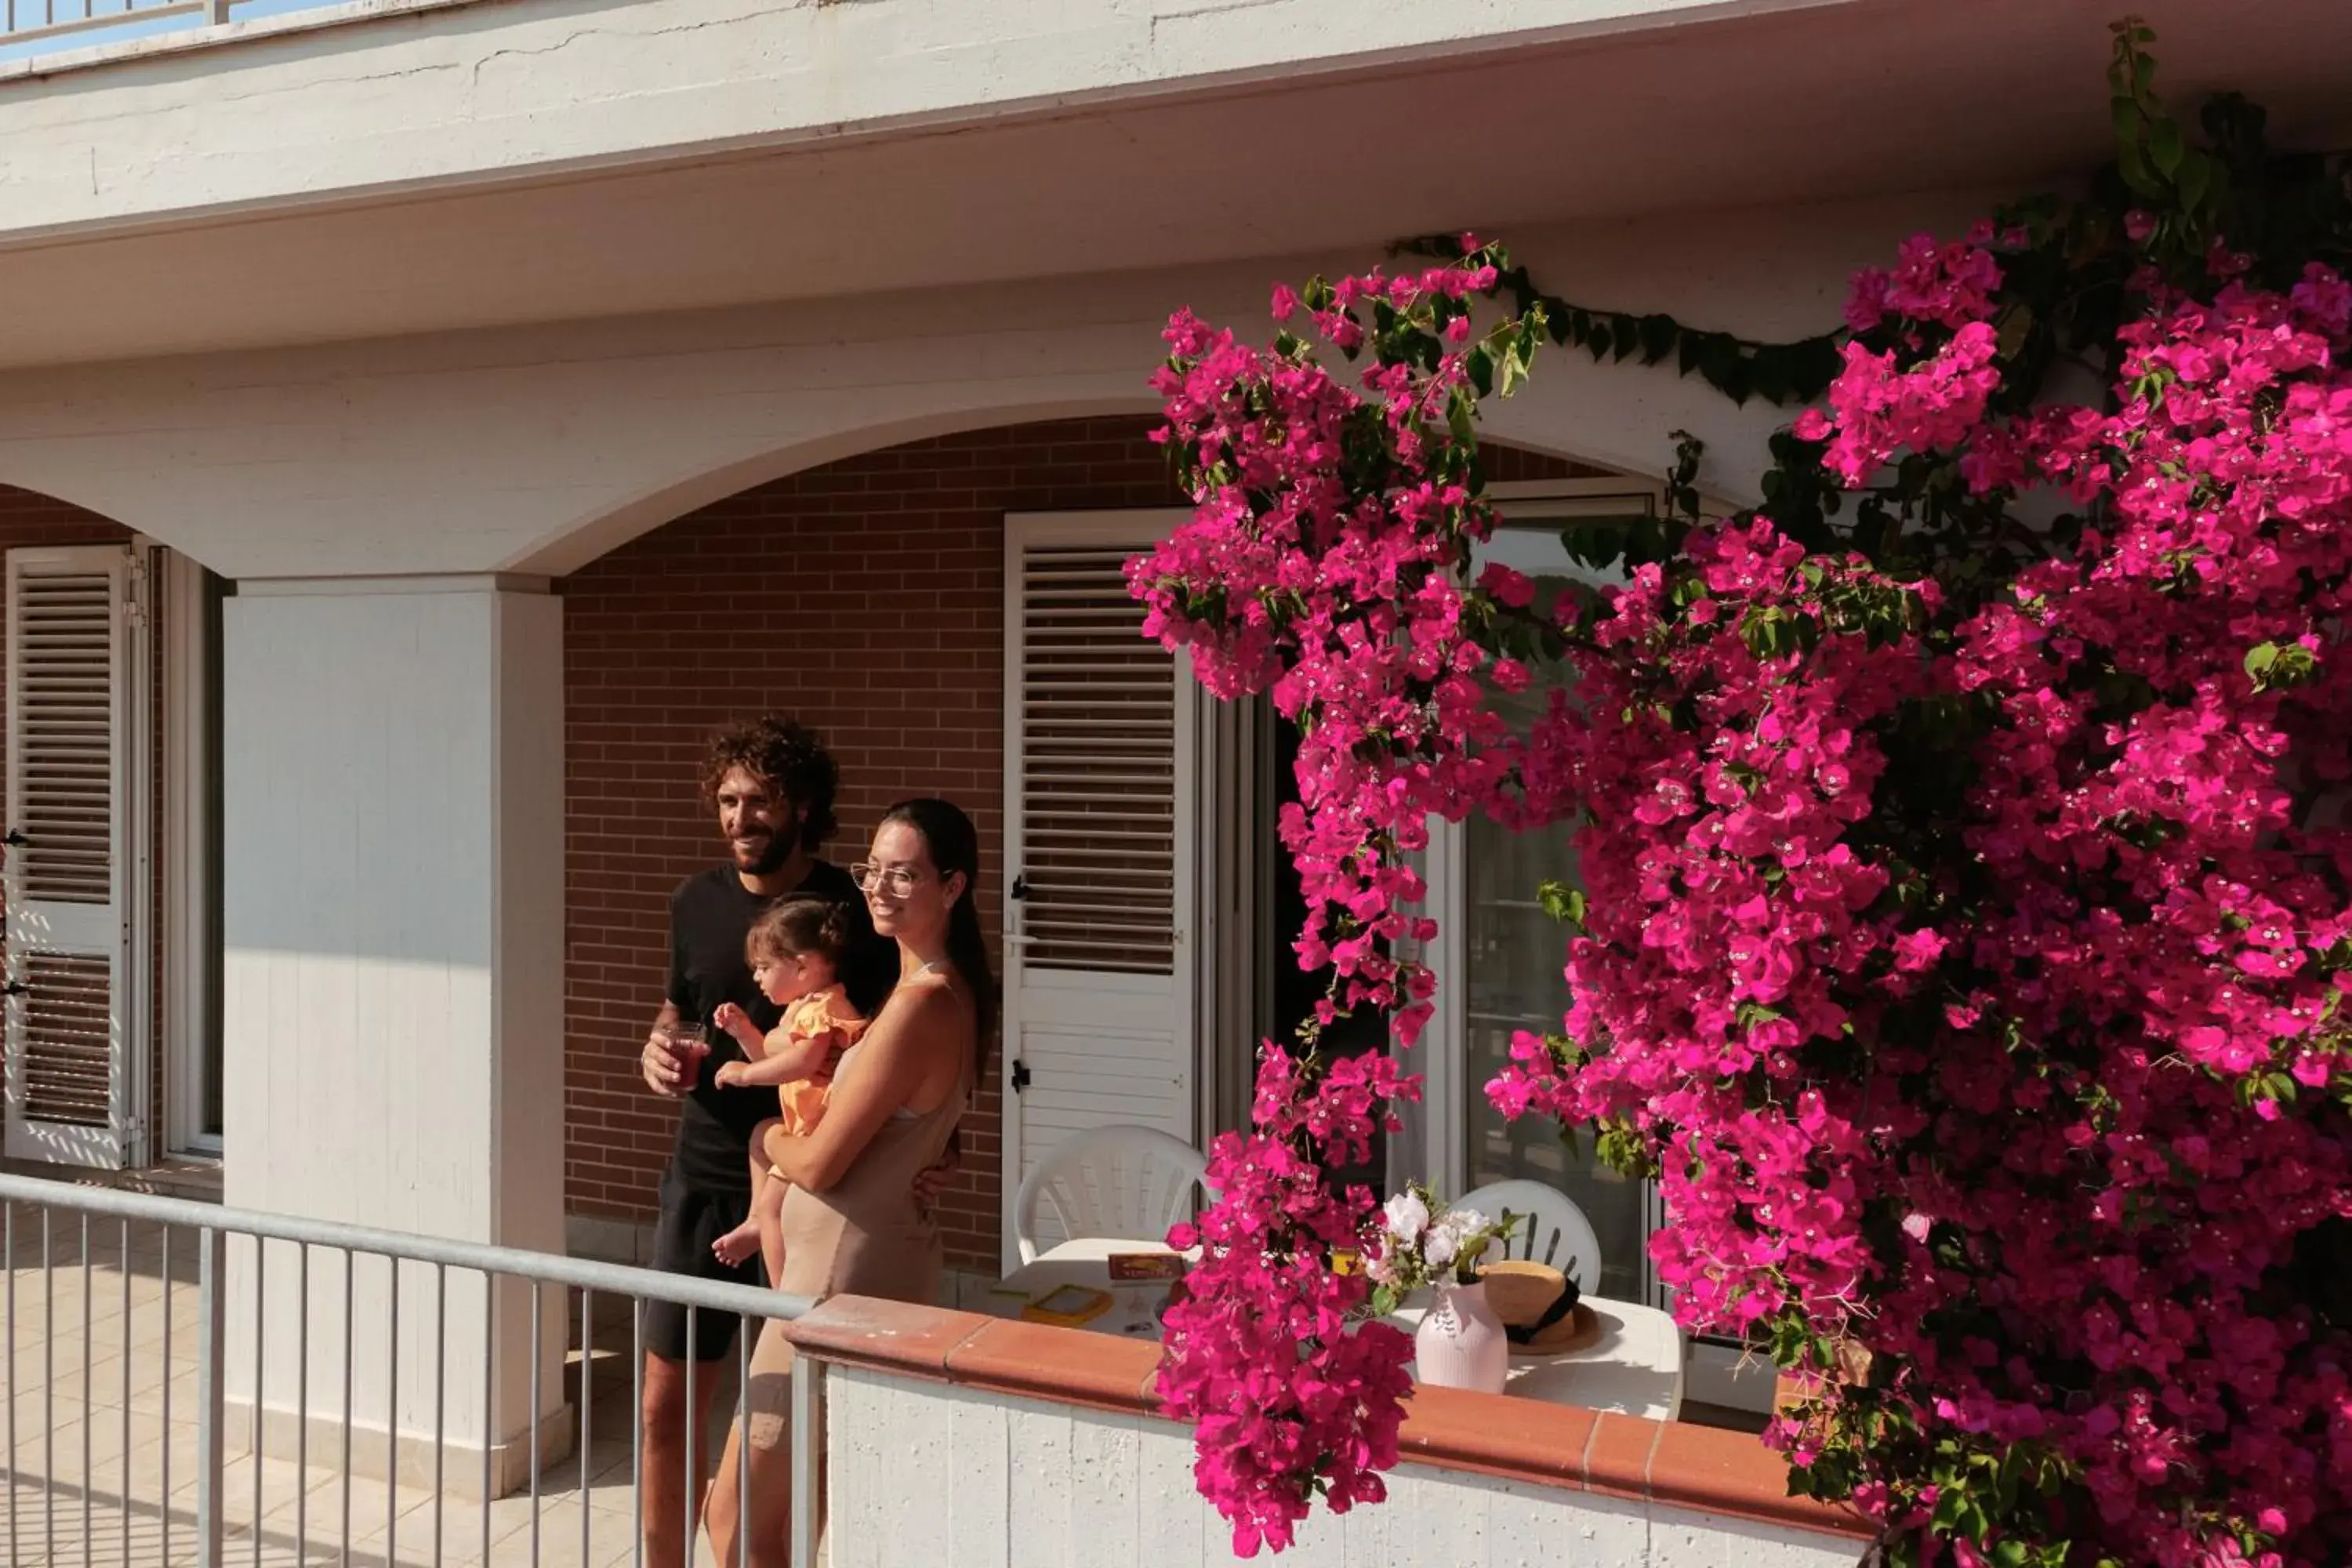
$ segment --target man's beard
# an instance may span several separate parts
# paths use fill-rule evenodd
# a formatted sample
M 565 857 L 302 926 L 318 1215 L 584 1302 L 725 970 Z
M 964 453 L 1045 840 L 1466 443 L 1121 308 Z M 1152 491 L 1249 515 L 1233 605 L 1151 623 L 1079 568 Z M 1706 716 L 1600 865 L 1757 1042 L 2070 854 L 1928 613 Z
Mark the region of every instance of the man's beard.
M 796 814 L 770 835 L 765 847 L 752 862 L 742 868 L 751 875 L 761 877 L 772 876 L 782 868 L 790 860 L 798 846 L 801 831 L 800 821 Z

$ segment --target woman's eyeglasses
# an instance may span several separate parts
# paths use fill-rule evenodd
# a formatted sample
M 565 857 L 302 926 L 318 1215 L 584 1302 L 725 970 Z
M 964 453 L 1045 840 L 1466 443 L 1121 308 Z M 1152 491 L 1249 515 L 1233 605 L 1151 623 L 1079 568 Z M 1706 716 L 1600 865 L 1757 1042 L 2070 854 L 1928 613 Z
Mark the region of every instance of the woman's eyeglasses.
M 903 867 L 887 868 L 869 863 L 856 863 L 849 868 L 849 875 L 860 890 L 871 892 L 878 885 L 893 897 L 906 897 L 921 879 L 919 872 Z

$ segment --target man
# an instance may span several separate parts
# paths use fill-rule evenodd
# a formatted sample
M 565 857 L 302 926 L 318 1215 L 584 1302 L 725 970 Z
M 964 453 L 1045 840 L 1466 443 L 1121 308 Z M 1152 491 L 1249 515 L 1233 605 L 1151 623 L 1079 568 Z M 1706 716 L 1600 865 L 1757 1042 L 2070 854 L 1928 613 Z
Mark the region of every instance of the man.
M 701 784 L 731 850 L 730 863 L 696 875 L 678 886 L 671 903 L 671 963 L 667 995 L 641 1056 L 643 1075 L 654 1092 L 681 1100 L 674 1151 L 662 1176 L 652 1268 L 692 1277 L 761 1285 L 765 1278 L 756 1257 L 739 1267 L 720 1263 L 712 1242 L 744 1220 L 750 1204 L 749 1143 L 755 1124 L 778 1113 L 775 1089 L 719 1089 L 712 1080 L 722 1063 L 742 1058 L 742 1050 L 712 1019 L 725 1002 L 741 1007 L 763 1031 L 775 1026 L 777 1011 L 755 986 L 743 952 L 749 929 L 761 912 L 786 896 L 816 896 L 847 902 L 867 955 L 875 947 L 866 902 L 845 871 L 815 855 L 835 831 L 838 766 L 814 734 L 796 722 L 772 716 L 728 727 L 711 742 Z M 731 1315 L 698 1310 L 689 1343 L 686 1309 L 648 1302 L 643 1401 L 643 1494 L 646 1559 L 656 1568 L 684 1568 L 689 1499 L 684 1473 L 687 1412 L 699 1435 L 740 1321 Z M 704 1026 L 709 1048 L 698 1058 L 674 1051 L 667 1031 L 681 1021 Z M 871 959 L 844 976 L 862 1010 L 877 1006 Z M 707 1470 L 715 1455 L 697 1451 L 697 1469 Z

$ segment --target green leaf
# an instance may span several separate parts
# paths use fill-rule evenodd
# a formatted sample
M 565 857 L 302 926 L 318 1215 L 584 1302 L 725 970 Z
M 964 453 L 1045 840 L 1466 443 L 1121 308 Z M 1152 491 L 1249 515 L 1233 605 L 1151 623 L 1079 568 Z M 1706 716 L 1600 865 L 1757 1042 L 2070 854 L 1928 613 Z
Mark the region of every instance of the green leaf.
M 2138 148 L 2143 121 L 2138 104 L 2128 95 L 2119 93 L 2111 100 L 2111 122 L 2119 148 Z
M 1738 628 L 1744 643 L 1753 656 L 1760 659 L 1779 658 L 1794 651 L 1799 645 L 1797 628 L 1777 606 L 1750 606 L 1742 616 Z
M 2206 194 L 2209 209 L 2218 211 L 2225 201 L 2231 186 L 2231 177 L 2229 164 L 2210 155 L 2203 155 L 2200 160 L 2209 172 L 2210 190 Z
M 1576 340 L 1588 350 L 1597 363 L 1606 357 L 1612 345 L 1612 335 L 1606 326 L 1588 312 L 1578 311 Z
M 1791 394 L 1794 401 L 1806 402 L 1820 396 L 1833 381 L 1843 368 L 1843 359 L 1838 338 L 1832 335 L 1826 335 L 1801 343 L 1801 365 L 1792 381 Z
M 1630 315 L 1619 313 L 1611 316 L 1609 323 L 1614 359 L 1622 362 L 1632 355 L 1639 347 L 1640 332 L 1638 321 Z
M 1643 363 L 1656 363 L 1674 349 L 1679 328 L 1672 317 L 1662 314 L 1653 314 L 1642 317 L 1638 324 Z
M 1625 529 L 1596 520 L 1562 531 L 1560 537 L 1563 546 L 1572 560 L 1599 570 L 1612 566 L 1624 552 Z
M 2315 675 L 2317 659 L 2310 649 L 2296 642 L 2284 645 L 2267 641 L 2248 651 L 2242 662 L 2256 691 L 2304 685 Z
M 1557 881 L 1546 881 L 1538 888 L 1538 900 L 1546 914 L 1555 921 L 1582 927 L 1587 910 L 1586 898 L 1581 890 Z
M 1523 373 L 1531 369 L 1534 359 L 1541 345 L 1542 310 L 1539 306 L 1511 337 L 1510 354 Z
M 1753 362 L 1743 354 L 1734 358 L 1718 387 L 1737 405 L 1744 405 L 1753 392 Z
M 2186 150 L 2179 124 L 2168 117 L 2153 120 L 2149 125 L 2148 146 L 2149 156 L 2157 171 L 2169 178 L 2180 169 Z
M 1494 358 L 1483 345 L 1470 350 L 1464 359 L 1465 369 L 1474 387 L 1482 397 L 1491 395 L 1494 389 Z
M 1519 383 L 1527 378 L 1527 359 L 1515 353 L 1505 354 L 1501 363 L 1501 374 L 1498 390 L 1500 395 L 1507 397 L 1513 394 Z
M 2213 178 L 2218 167 L 2214 160 L 2202 153 L 2190 153 L 2180 167 L 2175 183 L 2182 205 L 2192 214 L 2196 212 L 2212 186 Z
M 1475 416 L 1471 399 L 1457 388 L 1448 401 L 1447 420 L 1450 432 L 1456 442 L 1466 447 L 1475 447 L 1476 441 Z
M 2034 312 L 2030 305 L 2021 302 L 2001 314 L 1999 321 L 1997 352 L 2001 358 L 2012 358 L 2022 349 L 2034 323 Z
M 1705 379 L 1719 390 L 1727 390 L 1727 383 L 1739 366 L 1741 356 L 1738 342 L 1727 333 L 1705 333 L 1700 355 L 1700 371 Z

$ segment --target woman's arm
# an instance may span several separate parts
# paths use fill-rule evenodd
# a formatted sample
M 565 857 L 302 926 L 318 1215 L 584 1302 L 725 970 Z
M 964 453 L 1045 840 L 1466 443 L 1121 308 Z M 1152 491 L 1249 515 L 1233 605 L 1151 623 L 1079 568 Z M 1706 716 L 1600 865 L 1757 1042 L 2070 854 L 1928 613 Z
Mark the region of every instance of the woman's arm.
M 794 1185 L 822 1193 L 835 1187 L 894 1111 L 944 1077 L 950 1080 L 970 1044 L 963 1005 L 942 985 L 902 990 L 863 1037 L 856 1069 L 835 1083 L 823 1120 L 810 1135 L 793 1136 L 772 1129 L 764 1150 L 772 1167 Z

